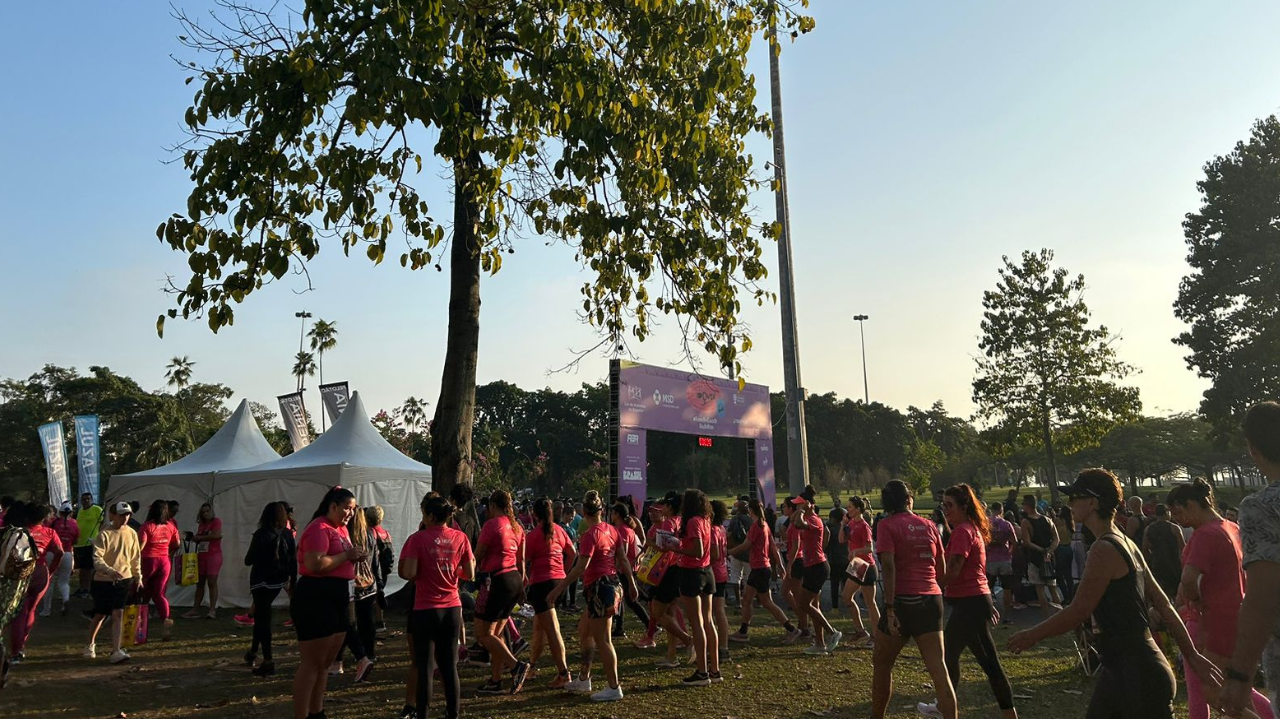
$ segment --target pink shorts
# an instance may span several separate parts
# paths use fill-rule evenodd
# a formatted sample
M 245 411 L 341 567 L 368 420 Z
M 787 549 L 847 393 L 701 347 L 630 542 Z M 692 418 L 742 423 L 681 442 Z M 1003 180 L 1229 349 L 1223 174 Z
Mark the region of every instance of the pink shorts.
M 200 577 L 217 576 L 220 572 L 223 558 L 221 552 L 216 553 L 204 552 L 197 555 L 198 568 Z

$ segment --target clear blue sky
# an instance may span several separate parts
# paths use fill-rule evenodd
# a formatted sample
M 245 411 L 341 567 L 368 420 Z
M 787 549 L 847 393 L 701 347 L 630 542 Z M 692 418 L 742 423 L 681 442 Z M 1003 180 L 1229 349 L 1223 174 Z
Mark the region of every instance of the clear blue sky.
M 866 313 L 872 398 L 903 408 L 942 399 L 955 412 L 967 415 L 982 291 L 994 286 L 1000 256 L 1047 245 L 1071 271 L 1085 273 L 1093 316 L 1122 334 L 1121 356 L 1143 370 L 1135 379 L 1150 413 L 1193 410 L 1204 387 L 1169 340 L 1182 329 L 1170 310 L 1185 266 L 1180 220 L 1199 205 L 1195 185 L 1205 161 L 1247 136 L 1251 123 L 1280 106 L 1280 7 L 1271 2 L 887 3 L 817 0 L 812 9 L 818 28 L 782 56 L 803 379 L 809 390 L 859 397 L 862 387 L 854 313 Z M 349 379 L 371 409 L 396 406 L 409 394 L 435 401 L 443 354 L 446 275 L 372 264 L 329 247 L 311 269 L 316 291 L 299 296 L 300 283 L 277 283 L 239 308 L 236 325 L 215 336 L 200 322 L 170 322 L 163 341 L 154 334 L 155 317 L 171 305 L 161 289 L 166 273 L 185 279 L 183 258 L 154 239 L 156 224 L 184 204 L 190 182 L 164 149 L 183 138 L 179 124 L 193 92 L 169 54 L 182 52 L 167 3 L 14 4 L 0 36 L 0 258 L 0 376 L 26 376 L 45 363 L 109 366 L 158 389 L 168 357 L 190 355 L 199 380 L 226 382 L 242 396 L 274 405 L 273 396 L 290 390 L 299 308 L 339 324 L 339 348 L 326 358 L 326 380 Z M 568 388 L 605 377 L 605 358 L 591 358 L 574 374 L 547 374 L 595 341 L 574 315 L 582 275 L 569 250 L 533 239 L 484 284 L 479 382 L 503 378 L 526 387 Z M 773 307 L 746 313 L 757 340 L 747 360 L 748 380 L 781 387 L 778 314 Z M 641 361 L 666 365 L 680 356 L 669 329 L 639 347 Z M 753 57 L 763 109 L 768 103 L 767 63 L 759 50 Z M 769 146 L 757 137 L 753 151 L 762 168 Z M 771 197 L 759 197 L 761 218 L 772 218 Z

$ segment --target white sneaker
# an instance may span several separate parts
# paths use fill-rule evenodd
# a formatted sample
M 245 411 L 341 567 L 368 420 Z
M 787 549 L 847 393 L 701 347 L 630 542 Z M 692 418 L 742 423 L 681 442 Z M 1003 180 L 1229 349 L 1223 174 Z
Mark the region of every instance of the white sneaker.
M 917 712 L 923 716 L 933 719 L 942 719 L 942 713 L 938 710 L 936 702 L 930 703 L 921 702 L 916 705 Z
M 565 691 L 575 693 L 590 693 L 592 689 L 590 677 L 574 680 L 567 683 L 563 687 Z
M 132 657 L 122 649 L 113 652 L 110 656 L 109 661 L 113 664 L 118 664 L 127 661 Z
M 816 655 L 825 656 L 827 652 L 825 648 L 817 645 L 810 645 L 804 648 L 803 653 L 807 655 Z
M 592 701 L 601 702 L 617 701 L 622 699 L 624 695 L 619 684 L 619 687 L 609 687 L 592 694 L 590 697 Z
M 88 644 L 82 653 L 82 657 L 89 659 L 96 659 L 96 648 L 95 644 Z
M 335 662 L 330 665 L 329 672 L 330 676 L 336 675 L 340 675 L 344 673 L 344 667 L 342 662 Z
M 828 652 L 834 652 L 844 635 L 839 631 L 833 631 L 828 634 L 825 647 Z
M 662 669 L 672 669 L 681 667 L 682 665 L 679 659 L 671 660 L 664 658 L 654 662 L 654 667 Z

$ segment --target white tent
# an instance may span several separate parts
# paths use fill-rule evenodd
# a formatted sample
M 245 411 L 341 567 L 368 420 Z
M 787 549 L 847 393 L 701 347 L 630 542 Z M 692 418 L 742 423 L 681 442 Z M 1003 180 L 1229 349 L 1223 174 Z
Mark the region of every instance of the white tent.
M 339 419 L 310 445 L 281 459 L 248 469 L 217 473 L 214 485 L 214 505 L 223 522 L 224 564 L 219 578 L 220 606 L 248 606 L 251 600 L 248 585 L 248 569 L 242 561 L 264 506 L 269 502 L 283 500 L 292 503 L 301 534 L 326 491 L 335 484 L 353 490 L 360 507 L 382 506 L 385 513 L 383 525 L 390 533 L 398 551 L 404 540 L 417 529 L 421 516 L 419 505 L 423 495 L 432 490 L 432 472 L 430 466 L 416 462 L 389 444 L 372 425 L 357 392 L 353 394 Z M 388 592 L 396 591 L 404 584 L 393 572 L 388 581 Z
M 250 467 L 281 458 L 266 441 L 251 413 L 247 399 L 242 401 L 224 426 L 203 445 L 186 457 L 164 466 L 136 473 L 112 476 L 108 488 L 108 502 L 138 500 L 142 507 L 138 521 L 143 521 L 148 507 L 154 499 L 178 500 L 181 506 L 176 519 L 182 531 L 195 531 L 197 514 L 200 505 L 213 499 L 214 476 L 217 471 Z M 172 603 L 188 606 L 193 602 L 194 588 L 177 586 L 177 577 L 172 577 L 168 597 Z

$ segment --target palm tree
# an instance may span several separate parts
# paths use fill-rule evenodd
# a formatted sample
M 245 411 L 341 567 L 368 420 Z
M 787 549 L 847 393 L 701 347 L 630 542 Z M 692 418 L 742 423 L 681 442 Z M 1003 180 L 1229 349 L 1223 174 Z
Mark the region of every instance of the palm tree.
M 317 369 L 314 355 L 307 352 L 298 352 L 295 358 L 295 364 L 291 373 L 298 379 L 298 390 L 301 391 L 305 389 L 305 377 L 315 375 Z
M 173 357 L 166 367 L 166 375 L 167 385 L 171 387 L 177 387 L 175 398 L 182 416 L 187 432 L 191 450 L 195 449 L 194 436 L 189 416 L 182 401 L 182 392 L 190 383 L 193 373 L 194 362 L 185 355 L 181 357 Z
M 337 337 L 336 322 L 330 322 L 320 319 L 314 323 L 308 334 L 310 341 L 311 348 L 318 356 L 318 363 L 320 384 L 323 384 L 323 356 L 325 352 L 336 347 Z M 321 411 L 322 432 L 325 428 L 325 414 Z
M 424 426 L 426 422 L 426 408 L 429 404 L 429 402 L 410 396 L 399 409 L 398 413 L 402 421 L 408 430 L 412 432 L 416 432 Z

